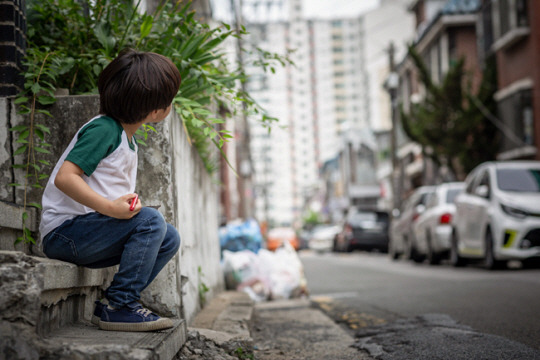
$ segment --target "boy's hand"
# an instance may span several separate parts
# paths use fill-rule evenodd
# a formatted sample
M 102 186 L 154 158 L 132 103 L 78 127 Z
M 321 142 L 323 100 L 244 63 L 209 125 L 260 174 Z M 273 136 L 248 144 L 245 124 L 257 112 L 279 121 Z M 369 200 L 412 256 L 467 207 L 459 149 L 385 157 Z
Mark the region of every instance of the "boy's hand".
M 142 207 L 140 200 L 136 194 L 126 194 L 117 199 L 111 202 L 110 213 L 104 214 L 119 219 L 130 219 L 141 211 Z M 136 202 L 137 201 L 133 210 L 130 210 L 131 202 L 136 198 Z

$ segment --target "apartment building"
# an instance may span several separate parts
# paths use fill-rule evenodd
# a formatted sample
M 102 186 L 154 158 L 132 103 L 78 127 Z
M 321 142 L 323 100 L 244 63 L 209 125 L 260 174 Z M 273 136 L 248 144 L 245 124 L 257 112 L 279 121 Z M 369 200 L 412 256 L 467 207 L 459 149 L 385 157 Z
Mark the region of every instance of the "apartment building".
M 479 40 L 481 47 L 481 54 L 485 57 L 495 54 L 497 66 L 498 89 L 495 96 L 498 107 L 498 116 L 502 123 L 503 135 L 500 152 L 497 157 L 501 160 L 520 159 L 540 159 L 538 148 L 540 137 L 540 71 L 538 70 L 540 62 L 540 1 L 534 0 L 484 0 L 482 4 L 481 12 L 478 20 L 481 33 Z

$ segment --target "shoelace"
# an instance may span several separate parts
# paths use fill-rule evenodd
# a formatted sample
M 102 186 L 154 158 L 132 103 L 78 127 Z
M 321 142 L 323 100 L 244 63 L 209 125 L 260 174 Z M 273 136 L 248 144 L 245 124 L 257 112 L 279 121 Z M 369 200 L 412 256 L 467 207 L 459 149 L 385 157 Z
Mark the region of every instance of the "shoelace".
M 145 317 L 146 317 L 152 313 L 152 311 L 149 311 L 151 310 L 145 308 L 141 308 L 141 309 L 136 310 L 136 313 L 140 314 Z

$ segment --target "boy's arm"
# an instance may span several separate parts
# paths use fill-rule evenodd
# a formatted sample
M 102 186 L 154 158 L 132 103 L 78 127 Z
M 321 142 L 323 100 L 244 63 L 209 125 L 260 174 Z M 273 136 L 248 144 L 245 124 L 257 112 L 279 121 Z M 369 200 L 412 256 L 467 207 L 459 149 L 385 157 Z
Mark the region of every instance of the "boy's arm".
M 54 183 L 57 188 L 74 200 L 85 206 L 89 207 L 102 214 L 119 219 L 129 219 L 138 213 L 142 207 L 139 199 L 134 210 L 130 212 L 130 201 L 137 195 L 133 194 L 127 194 L 122 196 L 115 200 L 109 200 L 97 193 L 82 179 L 83 171 L 78 165 L 70 161 L 66 160 L 62 165 L 57 174 Z

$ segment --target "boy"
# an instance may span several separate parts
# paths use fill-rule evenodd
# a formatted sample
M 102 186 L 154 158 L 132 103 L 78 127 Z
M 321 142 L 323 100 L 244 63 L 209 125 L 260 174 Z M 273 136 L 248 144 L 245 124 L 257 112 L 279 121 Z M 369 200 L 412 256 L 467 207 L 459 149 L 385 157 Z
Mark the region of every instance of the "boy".
M 139 52 L 128 49 L 123 51 L 103 71 L 97 80 L 100 97 L 100 115 L 92 119 L 78 131 L 54 168 L 43 195 L 43 209 L 40 227 L 44 252 L 49 258 L 57 259 L 92 268 L 101 268 L 119 264 L 119 269 L 105 293 L 109 306 L 97 301 L 94 315 L 99 317 L 99 327 L 105 330 L 128 331 L 152 331 L 173 327 L 172 320 L 158 316 L 139 305 L 140 292 L 148 286 L 166 264 L 178 251 L 180 242 L 179 234 L 173 226 L 166 223 L 163 217 L 157 210 L 143 206 L 134 191 L 137 171 L 137 146 L 133 135 L 142 124 L 160 122 L 170 113 L 173 98 L 179 90 L 180 74 L 175 65 L 167 58 L 159 54 Z

